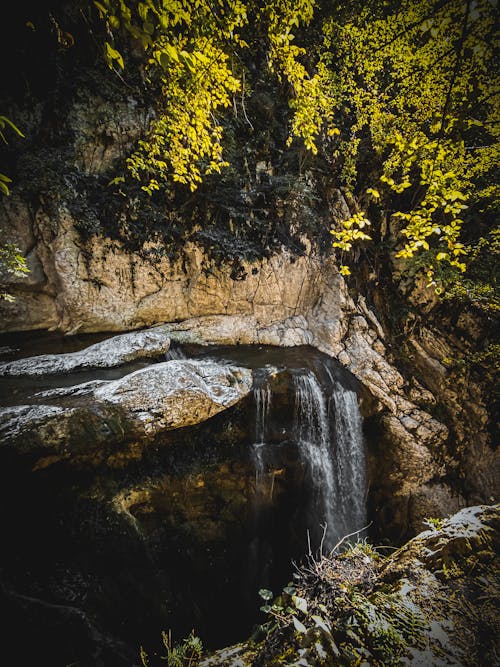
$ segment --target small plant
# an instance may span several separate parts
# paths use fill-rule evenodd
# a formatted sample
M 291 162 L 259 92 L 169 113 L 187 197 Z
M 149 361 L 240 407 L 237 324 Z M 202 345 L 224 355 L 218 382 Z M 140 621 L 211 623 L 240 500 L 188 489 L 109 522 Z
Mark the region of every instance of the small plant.
M 363 555 L 375 560 L 379 559 L 380 557 L 374 547 L 364 538 L 358 540 L 354 542 L 349 543 L 347 547 L 343 553 L 344 556 L 349 557 L 354 557 L 359 555 Z
M 193 631 L 184 639 L 180 643 L 174 644 L 172 640 L 171 629 L 168 632 L 162 631 L 162 638 L 163 644 L 166 650 L 166 655 L 161 657 L 161 660 L 165 661 L 167 667 L 195 667 L 199 662 L 202 656 L 203 648 L 200 638 L 195 635 Z M 149 667 L 149 656 L 141 645 L 140 652 L 141 664 L 145 667 Z
M 427 526 L 432 530 L 437 531 L 441 530 L 444 524 L 444 519 L 440 518 L 430 517 L 424 520 L 423 519 L 423 524 Z
M 295 631 L 301 634 L 305 634 L 309 627 L 319 628 L 330 635 L 331 629 L 329 622 L 320 615 L 314 614 L 310 610 L 306 599 L 298 595 L 296 590 L 291 582 L 284 587 L 282 593 L 270 604 L 273 597 L 272 591 L 265 589 L 260 589 L 259 594 L 266 603 L 260 608 L 264 613 L 269 614 L 272 619 L 261 628 L 268 632 L 280 627 L 285 627 L 293 625 Z M 323 611 L 327 612 L 327 609 L 321 605 Z

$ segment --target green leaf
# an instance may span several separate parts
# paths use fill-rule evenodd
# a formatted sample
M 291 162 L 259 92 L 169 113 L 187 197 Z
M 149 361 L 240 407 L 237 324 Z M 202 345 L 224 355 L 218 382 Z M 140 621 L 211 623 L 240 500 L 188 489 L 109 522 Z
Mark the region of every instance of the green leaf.
M 258 593 L 260 597 L 266 601 L 271 600 L 273 597 L 273 592 L 267 589 L 260 589 Z
M 98 10 L 101 18 L 103 18 L 105 17 L 107 13 L 107 9 L 99 2 L 95 0 L 94 1 L 94 3 L 93 3 Z
M 292 599 L 292 600 L 296 608 L 300 610 L 301 612 L 306 613 L 308 608 L 307 602 L 304 598 L 294 595 L 293 594 Z
M 21 131 L 10 119 L 5 116 L 0 116 L 0 126 L 4 127 L 5 125 L 9 125 L 20 137 L 25 138 L 25 136 Z
M 306 627 L 294 616 L 292 620 L 293 620 L 293 624 L 295 628 L 295 630 L 303 634 L 305 634 L 307 631 Z
M 123 70 L 124 68 L 124 63 L 123 58 L 119 51 L 113 48 L 109 42 L 105 42 L 106 57 L 108 61 L 108 65 L 112 68 L 112 64 L 115 59 Z

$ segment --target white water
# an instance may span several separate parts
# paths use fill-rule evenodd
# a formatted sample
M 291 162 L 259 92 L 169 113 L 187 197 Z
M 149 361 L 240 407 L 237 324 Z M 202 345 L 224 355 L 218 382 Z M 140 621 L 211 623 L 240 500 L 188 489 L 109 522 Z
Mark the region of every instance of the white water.
M 359 410 L 356 392 L 345 388 L 338 383 L 334 386 L 333 399 L 335 423 L 335 472 L 337 488 L 336 506 L 337 524 L 343 536 L 355 530 L 359 530 L 366 525 L 366 466 L 361 416 Z
M 331 549 L 340 538 L 365 526 L 365 496 L 366 474 L 362 424 L 355 392 L 344 387 L 330 376 L 333 383 L 333 393 L 329 398 L 312 370 L 303 369 L 294 376 L 295 390 L 295 407 L 294 430 L 300 455 L 310 475 L 313 491 L 313 505 L 310 518 L 312 535 L 318 535 L 318 527 L 326 525 L 323 545 L 326 550 Z
M 313 369 L 300 368 L 293 371 L 294 410 L 287 428 L 291 442 L 295 442 L 305 474 L 305 501 L 308 506 L 303 508 L 313 548 L 317 548 L 323 536 L 323 550 L 328 551 L 345 535 L 361 530 L 366 524 L 365 496 L 366 492 L 366 468 L 361 416 L 359 410 L 356 392 L 343 386 L 334 376 L 332 369 L 325 363 L 317 374 Z M 271 376 L 259 377 L 253 391 L 255 410 L 255 422 L 254 439 L 251 449 L 255 472 L 255 486 L 257 497 L 273 498 L 273 476 L 268 469 L 272 460 L 273 445 L 270 426 L 272 403 Z M 325 534 L 321 528 L 326 525 Z
M 294 376 L 295 390 L 295 402 L 294 431 L 300 455 L 310 474 L 313 487 L 314 501 L 313 516 L 318 525 L 310 526 L 315 534 L 319 525 L 326 523 L 327 527 L 324 544 L 327 548 L 333 545 L 334 535 L 338 534 L 336 513 L 337 501 L 337 495 L 332 456 L 332 443 L 326 398 L 314 373 L 310 370 L 304 370 Z
M 166 353 L 165 358 L 166 361 L 175 360 L 181 360 L 186 359 L 188 358 L 184 351 L 179 347 L 175 348 L 170 348 L 168 352 Z
M 253 456 L 255 464 L 257 485 L 261 482 L 264 471 L 264 449 L 266 442 L 267 423 L 271 405 L 271 386 L 264 380 L 264 384 L 255 387 L 253 393 L 256 406 L 255 440 L 252 446 Z

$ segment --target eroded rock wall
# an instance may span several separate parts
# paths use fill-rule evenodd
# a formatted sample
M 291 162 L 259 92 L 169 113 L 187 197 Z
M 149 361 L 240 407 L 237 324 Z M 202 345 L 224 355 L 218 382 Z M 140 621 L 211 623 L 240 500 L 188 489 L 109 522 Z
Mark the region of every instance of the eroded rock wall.
M 120 332 L 168 323 L 168 333 L 173 339 L 202 343 L 296 345 L 310 344 L 337 359 L 360 380 L 370 401 L 376 436 L 370 451 L 372 462 L 372 499 L 377 521 L 391 528 L 393 537 L 402 538 L 409 525 L 412 532 L 420 529 L 422 516 L 434 509 L 437 516 L 456 509 L 466 501 L 491 503 L 496 494 L 497 462 L 485 425 L 488 418 L 480 388 L 472 383 L 455 385 L 441 359 L 455 353 L 438 333 L 421 331 L 408 339 L 404 352 L 409 361 L 403 373 L 394 353 L 395 343 L 361 292 L 352 297 L 333 260 L 304 239 L 302 255 L 285 248 L 253 262 L 242 260 L 237 277 L 228 265 L 217 265 L 195 241 L 185 242 L 177 260 L 168 260 L 160 244 L 148 243 L 132 252 L 117 240 L 98 235 L 84 241 L 76 229 L 89 221 L 76 219 L 74 202 L 86 196 L 68 186 L 47 202 L 42 199 L 35 205 L 14 196 L 1 202 L 0 227 L 26 255 L 30 272 L 26 278 L 8 278 L 16 301 L 0 304 L 2 331 L 57 329 L 69 334 L 79 332 Z M 79 179 L 110 178 L 116 159 L 125 156 L 147 122 L 147 112 L 132 101 L 113 102 L 82 91 L 70 105 L 67 121 L 73 139 L 69 151 Z M 348 216 L 350 210 L 340 191 L 327 197 L 330 217 Z M 299 209 L 291 212 L 290 227 L 296 226 Z M 407 369 L 413 365 L 420 382 Z
M 460 464 L 449 453 L 447 426 L 417 404 L 429 403 L 429 389 L 440 393 L 441 387 L 428 382 L 428 389 L 409 383 L 391 362 L 390 345 L 379 321 L 362 296 L 352 298 L 331 257 L 323 257 L 309 246 L 304 256 L 295 257 L 287 251 L 252 263 L 243 263 L 243 279 L 232 278 L 228 267 L 216 266 L 193 244 L 186 245 L 183 258 L 173 263 L 164 258 L 155 263 L 148 262 L 138 253 L 127 252 L 118 242 L 96 237 L 84 245 L 75 229 L 75 221 L 63 210 L 57 222 L 57 231 L 49 231 L 48 221 L 37 216 L 24 220 L 18 209 L 16 221 L 17 230 L 30 230 L 27 236 L 38 239 L 31 252 L 37 256 L 40 283 L 18 292 L 15 303 L 6 305 L 6 328 L 55 327 L 69 333 L 79 331 L 118 331 L 165 323 L 167 335 L 181 342 L 231 344 L 311 345 L 336 358 L 359 379 L 372 401 L 372 410 L 382 433 L 371 451 L 382 474 L 372 474 L 372 488 L 377 517 L 396 538 L 421 527 L 420 499 L 425 496 L 425 510 L 441 514 L 463 504 L 463 499 L 449 486 L 447 477 Z M 434 503 L 428 488 L 440 489 Z M 479 446 L 491 457 L 487 443 Z M 23 320 L 28 309 L 31 318 Z

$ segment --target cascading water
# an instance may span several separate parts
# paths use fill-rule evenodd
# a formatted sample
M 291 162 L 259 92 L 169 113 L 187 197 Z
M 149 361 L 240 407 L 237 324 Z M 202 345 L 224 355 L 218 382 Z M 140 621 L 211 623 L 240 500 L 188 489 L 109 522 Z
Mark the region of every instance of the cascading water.
M 188 358 L 186 354 L 182 348 L 178 347 L 171 347 L 165 355 L 165 361 L 176 360 L 182 360 Z
M 338 539 L 349 533 L 363 528 L 365 524 L 365 496 L 366 474 L 362 424 L 355 390 L 348 389 L 335 380 L 329 369 L 324 367 L 331 384 L 328 398 L 314 371 L 302 368 L 294 373 L 295 403 L 294 432 L 300 456 L 306 466 L 310 476 L 313 498 L 310 521 L 312 534 L 318 534 L 318 526 L 326 524 L 323 545 L 328 551 Z
M 332 545 L 334 537 L 338 532 L 336 528 L 336 502 L 337 494 L 332 457 L 331 437 L 326 398 L 315 374 L 310 370 L 302 370 L 294 375 L 295 399 L 294 431 L 300 455 L 309 470 L 314 494 L 314 512 L 318 525 L 324 522 L 327 526 L 324 543 L 327 548 Z M 313 526 L 315 533 L 318 526 Z
M 266 377 L 263 377 L 254 388 L 253 393 L 256 408 L 255 431 L 255 440 L 252 446 L 252 450 L 256 473 L 256 484 L 259 489 L 261 482 L 264 470 L 264 449 L 266 442 L 266 437 L 267 423 L 271 405 L 271 388 Z
M 336 383 L 333 392 L 333 401 L 335 421 L 335 474 L 337 486 L 336 509 L 337 525 L 343 535 L 362 528 L 366 525 L 366 508 L 365 504 L 366 486 L 366 468 L 361 416 L 359 410 L 356 392 Z
M 291 562 L 303 559 L 308 529 L 313 550 L 319 546 L 324 522 L 329 528 L 322 547 L 329 549 L 341 536 L 364 527 L 365 471 L 362 433 L 353 378 L 336 362 L 312 348 L 280 348 L 237 346 L 229 348 L 179 347 L 175 343 L 165 359 L 199 358 L 251 367 L 255 383 L 253 395 L 200 424 L 159 434 L 147 448 L 148 456 L 137 458 L 127 442 L 118 450 L 123 466 L 115 466 L 107 477 L 99 466 L 59 463 L 36 474 L 20 460 L 13 465 L 12 453 L 4 451 L 0 509 L 3 528 L 12 539 L 6 540 L 4 558 L 8 564 L 5 590 L 16 591 L 21 580 L 26 600 L 33 599 L 33 614 L 27 605 L 25 618 L 14 603 L 12 617 L 19 620 L 20 635 L 34 617 L 47 616 L 42 662 L 74 663 L 93 664 L 106 636 L 106 646 L 125 646 L 134 663 L 138 645 L 155 647 L 161 629 L 167 627 L 178 637 L 186 636 L 193 626 L 209 650 L 238 642 L 249 635 L 254 624 L 259 622 L 257 590 L 264 588 L 279 592 L 292 576 Z M 66 632 L 67 650 L 58 633 L 60 610 L 75 604 L 75 598 L 83 614 L 91 616 L 99 632 L 90 634 L 76 623 Z M 54 379 L 65 387 L 83 382 L 79 373 Z M 107 563 L 119 561 L 124 567 L 119 579 L 110 577 Z M 21 487 L 27 497 L 11 511 L 8 501 Z M 60 599 L 59 606 L 41 608 L 36 599 Z M 88 646 L 88 654 L 74 655 L 73 646 Z M 84 539 L 85 559 L 74 559 Z M 95 595 L 88 597 L 88 582 L 95 583 Z M 136 609 L 137 614 L 123 616 L 123 609 Z M 101 379 L 101 369 L 85 380 Z M 88 516 L 76 528 L 73 521 Z

